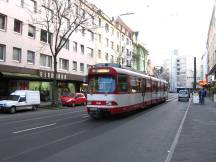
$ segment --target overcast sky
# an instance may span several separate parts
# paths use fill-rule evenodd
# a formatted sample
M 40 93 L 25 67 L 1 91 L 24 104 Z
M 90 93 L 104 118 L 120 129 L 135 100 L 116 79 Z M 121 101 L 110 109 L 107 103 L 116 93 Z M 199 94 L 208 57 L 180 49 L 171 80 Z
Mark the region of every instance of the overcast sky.
M 214 0 L 131 0 L 87 0 L 94 4 L 99 8 L 100 8 L 110 17 L 114 16 L 115 17 L 121 14 L 129 12 L 134 12 L 134 15 L 122 16 L 122 19 L 135 31 L 139 31 L 141 40 L 145 45 L 150 54 L 150 57 L 155 65 L 162 65 L 164 59 L 169 57 L 173 49 L 179 49 L 180 53 L 184 55 L 201 56 L 205 51 L 208 29 L 213 8 Z

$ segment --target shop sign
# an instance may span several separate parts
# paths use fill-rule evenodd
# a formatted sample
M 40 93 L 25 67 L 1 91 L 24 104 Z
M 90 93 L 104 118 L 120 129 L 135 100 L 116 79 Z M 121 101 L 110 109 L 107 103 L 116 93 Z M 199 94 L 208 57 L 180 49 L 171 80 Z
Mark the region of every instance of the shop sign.
M 39 71 L 39 76 L 42 78 L 49 79 L 53 79 L 54 77 L 54 73 L 53 72 L 45 71 Z M 66 80 L 67 78 L 67 74 L 59 73 L 57 73 L 57 79 L 62 80 Z

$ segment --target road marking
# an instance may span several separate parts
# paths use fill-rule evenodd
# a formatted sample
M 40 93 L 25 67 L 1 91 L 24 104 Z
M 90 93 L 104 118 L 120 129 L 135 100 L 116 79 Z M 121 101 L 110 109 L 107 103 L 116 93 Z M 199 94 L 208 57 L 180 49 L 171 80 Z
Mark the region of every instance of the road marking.
M 172 143 L 171 147 L 168 151 L 168 154 L 166 159 L 165 162 L 171 162 L 172 157 L 174 152 L 180 136 L 183 126 L 185 120 L 191 103 L 191 99 L 189 103 L 186 111 L 181 122 L 178 130 L 173 142 Z
M 57 124 L 55 123 L 51 123 L 53 124 L 44 125 L 36 127 L 23 130 L 12 132 L 15 134 L 29 131 L 38 129 L 48 127 L 55 125 Z
M 72 111 L 74 112 L 70 112 L 58 114 L 52 115 L 41 117 L 33 118 L 29 119 L 25 119 L 17 121 L 13 121 L 5 123 L 0 123 L 4 125 L 17 123 L 29 121 L 36 120 L 44 119 L 48 118 L 52 118 L 53 117 L 66 115 L 71 114 L 82 112 L 86 112 L 84 111 Z
M 58 139 L 45 144 L 34 147 L 31 148 L 17 154 L 1 159 L 0 160 L 3 161 L 8 161 L 8 160 L 16 158 L 23 155 L 24 154 L 26 154 L 39 149 L 46 147 L 50 145 L 55 144 L 59 142 L 61 142 L 70 138 L 84 133 L 86 131 L 82 130 L 84 131 L 80 131 L 75 133 L 71 135 L 66 136 L 62 138 L 60 138 Z

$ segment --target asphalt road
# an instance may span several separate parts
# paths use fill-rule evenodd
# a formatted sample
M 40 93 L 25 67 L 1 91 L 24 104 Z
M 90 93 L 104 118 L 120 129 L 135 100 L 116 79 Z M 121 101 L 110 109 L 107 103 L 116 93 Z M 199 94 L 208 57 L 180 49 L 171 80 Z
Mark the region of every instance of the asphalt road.
M 74 162 L 165 162 L 167 158 L 179 127 L 188 105 L 188 102 L 179 102 L 175 99 L 160 105 L 144 110 L 131 113 L 121 116 L 111 118 L 107 118 L 99 120 L 93 120 L 89 118 L 85 110 L 85 107 L 80 107 L 57 110 L 51 110 L 41 109 L 36 112 L 30 111 L 17 113 L 12 115 L 4 113 L 0 115 L 0 162 L 6 161 L 9 162 L 67 162 L 67 161 Z

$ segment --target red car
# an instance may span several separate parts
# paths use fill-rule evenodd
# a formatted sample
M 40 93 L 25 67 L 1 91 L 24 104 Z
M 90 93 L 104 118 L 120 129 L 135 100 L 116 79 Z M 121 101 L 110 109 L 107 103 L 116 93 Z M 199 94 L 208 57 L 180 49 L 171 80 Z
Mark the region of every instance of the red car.
M 61 96 L 60 98 L 62 105 L 66 106 L 70 106 L 74 107 L 76 105 L 86 105 L 87 100 L 84 94 L 82 93 L 76 93 L 75 96 L 68 96 L 70 95 L 65 96 Z

